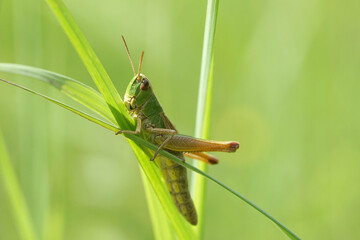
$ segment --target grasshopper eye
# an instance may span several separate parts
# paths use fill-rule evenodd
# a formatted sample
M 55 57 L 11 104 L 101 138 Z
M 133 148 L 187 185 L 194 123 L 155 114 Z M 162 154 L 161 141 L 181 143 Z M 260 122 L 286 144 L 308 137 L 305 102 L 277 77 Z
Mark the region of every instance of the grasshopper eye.
M 142 91 L 146 91 L 149 87 L 149 80 L 146 78 L 144 78 L 140 86 L 140 88 Z

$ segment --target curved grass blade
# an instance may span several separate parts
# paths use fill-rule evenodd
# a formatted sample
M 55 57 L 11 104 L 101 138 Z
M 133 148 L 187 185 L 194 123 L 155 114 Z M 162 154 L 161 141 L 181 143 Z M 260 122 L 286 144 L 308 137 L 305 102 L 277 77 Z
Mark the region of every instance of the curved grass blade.
M 4 72 L 17 74 L 34 78 L 34 79 L 41 80 L 45 82 L 50 84 L 73 99 L 84 105 L 93 111 L 100 115 L 114 124 L 117 124 L 102 95 L 92 88 L 84 84 L 69 77 L 63 75 L 39 68 L 32 67 L 18 64 L 4 63 L 0 63 L 0 71 Z
M 4 184 L 9 196 L 10 200 L 18 227 L 20 235 L 23 240 L 34 240 L 38 239 L 35 232 L 33 223 L 31 218 L 29 212 L 25 199 L 15 172 L 6 149 L 5 144 L 1 132 L 0 133 L 0 169 L 2 173 L 4 180 Z
M 98 87 L 99 90 L 103 96 L 121 129 L 130 129 L 134 130 L 135 123 L 126 110 L 122 101 L 104 68 L 71 15 L 67 8 L 61 0 L 46 0 L 53 11 L 85 65 L 90 74 Z M 154 169 L 155 164 L 150 164 L 148 160 L 151 154 L 146 155 L 141 148 L 129 140 L 129 143 L 135 154 L 138 160 L 155 191 L 176 232 L 181 239 L 194 239 L 194 232 L 189 226 L 189 224 L 185 222 L 172 203 L 171 199 L 166 187 L 162 181 L 162 177 L 158 169 Z
M 56 100 L 39 93 L 27 88 L 22 86 L 8 81 L 0 78 L 0 82 L 1 81 L 14 86 L 22 89 L 29 92 L 39 96 L 60 106 L 80 116 L 97 124 L 105 128 L 114 132 L 115 132 L 119 131 L 119 127 L 118 129 L 117 127 L 104 122 L 104 121 L 101 120 L 91 116 L 81 111 L 67 105 Z

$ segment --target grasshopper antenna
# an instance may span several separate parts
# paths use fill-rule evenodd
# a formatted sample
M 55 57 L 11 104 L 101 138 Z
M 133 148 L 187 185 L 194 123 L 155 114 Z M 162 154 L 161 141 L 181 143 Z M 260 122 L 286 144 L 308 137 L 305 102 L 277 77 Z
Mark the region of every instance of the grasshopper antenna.
M 142 53 L 139 65 L 138 75 L 137 80 L 140 81 L 140 75 L 143 58 L 144 52 L 143 50 Z
M 134 75 L 135 77 L 136 75 L 136 74 L 132 59 L 128 48 L 127 44 L 123 35 L 121 35 L 125 46 L 126 48 L 127 53 L 131 64 Z

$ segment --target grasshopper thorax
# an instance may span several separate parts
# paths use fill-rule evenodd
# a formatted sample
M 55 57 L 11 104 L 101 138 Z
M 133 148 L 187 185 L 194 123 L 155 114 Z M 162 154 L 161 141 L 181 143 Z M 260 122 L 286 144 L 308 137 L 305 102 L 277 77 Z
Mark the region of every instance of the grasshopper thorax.
M 143 74 L 141 74 L 134 76 L 134 77 L 130 82 L 127 88 L 124 98 L 124 102 L 126 107 L 128 111 L 135 111 L 142 107 L 143 104 L 151 97 L 153 93 L 152 88 L 150 82 L 147 77 Z

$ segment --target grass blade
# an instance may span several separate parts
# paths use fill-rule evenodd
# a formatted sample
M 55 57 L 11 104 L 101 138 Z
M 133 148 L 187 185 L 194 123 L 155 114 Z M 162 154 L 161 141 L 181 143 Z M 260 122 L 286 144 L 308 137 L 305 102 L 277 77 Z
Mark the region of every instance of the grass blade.
M 123 129 L 134 129 L 134 122 L 127 112 L 123 103 L 112 83 L 104 68 L 74 20 L 67 8 L 61 0 L 46 0 L 53 11 L 88 70 L 99 90 L 104 97 L 120 128 Z M 194 233 L 189 225 L 177 211 L 164 184 L 160 173 L 154 163 L 149 163 L 150 152 L 148 150 L 146 155 L 142 149 L 130 140 L 129 143 L 135 154 L 140 164 L 156 193 L 176 232 L 181 239 L 194 239 Z
M 47 2 L 63 28 L 69 39 L 78 53 L 99 90 L 100 91 L 114 116 L 117 121 L 123 129 L 129 129 L 134 127 L 134 122 L 127 112 L 121 98 L 106 71 L 85 37 L 68 10 L 62 1 L 58 0 L 47 0 Z
M 4 180 L 4 184 L 9 196 L 10 200 L 18 227 L 20 235 L 23 240 L 34 240 L 38 239 L 35 232 L 33 223 L 29 213 L 29 209 L 28 208 L 18 180 L 15 173 L 14 169 L 9 158 L 1 132 L 0 133 L 0 169 L 2 173 Z
M 69 77 L 43 69 L 22 65 L 17 64 L 5 63 L 0 63 L 0 71 L 4 72 L 17 74 L 34 78 L 34 79 L 41 80 L 51 85 L 67 95 L 73 99 L 84 105 L 93 111 L 100 115 L 114 124 L 117 124 L 111 112 L 102 95 L 92 88 L 84 84 Z
M 41 97 L 62 107 L 82 117 L 99 125 L 105 128 L 114 132 L 115 132 L 119 131 L 119 127 L 118 129 L 117 127 L 104 122 L 104 121 L 101 120 L 91 116 L 81 111 L 67 105 L 51 98 L 44 95 L 36 92 L 32 90 L 22 86 L 8 81 L 3 79 L 0 79 L 0 81 L 1 81 L 14 86 L 22 89 L 29 92 Z
M 151 218 L 152 218 L 154 237 L 158 240 L 166 240 L 177 239 L 177 238 L 165 212 L 164 212 L 160 203 L 157 199 L 155 194 L 147 178 L 143 173 L 142 176 L 143 183 L 145 187 L 145 192 L 147 196 L 148 200 L 148 204 Z
M 204 36 L 200 76 L 200 80 L 198 97 L 195 132 L 195 137 L 206 139 L 209 138 L 210 114 L 211 107 L 212 85 L 213 53 L 214 40 L 215 34 L 219 0 L 208 0 L 207 7 Z M 192 173 L 191 191 L 194 197 L 195 206 L 197 206 L 199 218 L 199 226 L 196 228 L 198 240 L 203 238 L 204 222 L 204 206 L 206 183 L 205 179 L 194 173 Z M 207 165 L 204 163 L 196 160 L 193 165 L 205 172 L 207 172 Z

